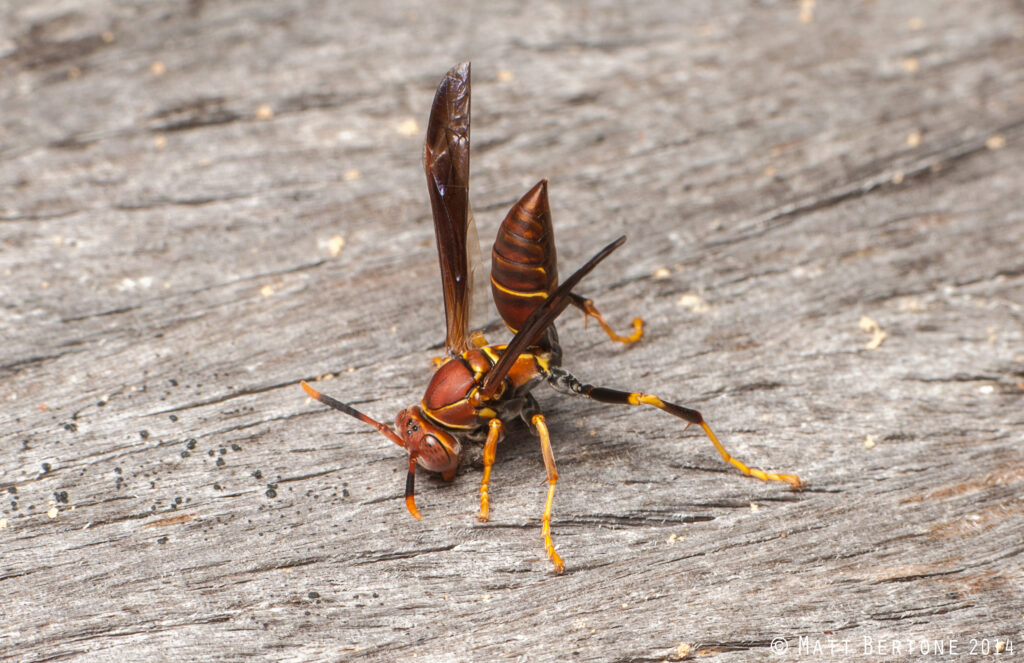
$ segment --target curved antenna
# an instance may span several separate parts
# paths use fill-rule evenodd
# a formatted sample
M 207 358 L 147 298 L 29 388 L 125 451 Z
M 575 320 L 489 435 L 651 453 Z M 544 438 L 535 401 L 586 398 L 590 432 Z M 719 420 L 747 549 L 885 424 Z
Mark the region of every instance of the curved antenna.
M 372 426 L 399 446 L 405 448 L 405 443 L 389 426 L 373 419 L 367 415 L 356 410 L 350 406 L 331 397 L 321 393 L 304 381 L 299 382 L 305 392 L 314 399 L 326 405 L 342 412 Z
M 318 391 L 304 381 L 300 381 L 302 388 L 309 396 L 326 405 L 360 420 L 372 426 L 399 446 L 405 448 L 406 446 L 403 440 L 388 426 L 371 418 L 348 405 Z M 405 496 L 405 503 L 410 514 L 419 521 L 421 517 L 415 503 L 414 492 L 415 474 L 417 459 L 416 453 L 409 454 Z

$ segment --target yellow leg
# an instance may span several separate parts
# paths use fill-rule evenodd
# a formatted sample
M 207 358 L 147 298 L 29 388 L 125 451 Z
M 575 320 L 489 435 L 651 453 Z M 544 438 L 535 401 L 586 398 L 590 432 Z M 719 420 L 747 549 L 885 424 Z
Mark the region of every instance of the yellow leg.
M 489 486 L 491 470 L 495 459 L 497 444 L 504 433 L 504 426 L 501 420 L 493 417 L 489 422 L 489 429 L 483 452 L 484 470 L 480 490 L 480 511 L 477 517 L 480 521 L 485 522 L 489 520 Z
M 555 487 L 558 477 L 550 441 L 550 437 L 543 414 L 535 414 L 531 420 L 537 431 L 540 438 L 542 453 L 545 465 L 549 487 L 542 519 L 542 532 L 547 553 L 553 564 L 555 573 L 561 573 L 564 569 L 564 563 L 555 550 L 550 533 L 550 521 Z
M 613 330 L 596 308 L 591 299 L 586 299 L 582 301 L 582 309 L 588 320 L 592 316 L 612 340 L 625 344 L 630 344 L 640 340 L 643 335 L 643 320 L 638 317 L 633 320 L 633 331 L 631 335 L 625 337 L 618 334 Z
M 771 472 L 767 472 L 758 468 L 752 468 L 735 458 L 727 451 L 707 424 L 702 418 L 698 421 L 690 423 L 698 423 L 725 461 L 731 464 L 744 474 L 766 481 L 780 481 L 788 483 L 795 489 L 803 488 L 803 484 L 797 475 Z M 673 410 L 686 410 L 690 413 L 695 413 L 699 417 L 699 413 L 665 402 L 653 395 L 636 392 L 628 395 L 628 402 L 633 405 L 648 405 L 656 407 L 676 416 L 681 415 Z
M 797 475 L 793 474 L 767 472 L 758 468 L 751 468 L 729 454 L 706 423 L 702 422 L 700 425 L 721 455 L 725 461 L 727 461 L 746 475 L 755 477 L 765 481 L 782 481 L 790 484 L 793 489 L 801 489 L 804 485 Z

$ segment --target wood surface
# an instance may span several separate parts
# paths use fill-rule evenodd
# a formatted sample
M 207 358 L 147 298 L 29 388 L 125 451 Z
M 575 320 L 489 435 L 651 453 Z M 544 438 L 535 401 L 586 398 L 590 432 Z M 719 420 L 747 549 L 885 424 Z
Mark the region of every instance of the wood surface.
M 0 46 L 0 659 L 22 661 L 378 661 L 947 660 L 1002 648 L 1002 661 L 1024 656 L 1024 11 L 1020 1 L 795 2 L 385 3 L 70 0 L 2 5 Z M 653 409 L 604 406 L 539 390 L 560 471 L 552 531 L 567 572 L 553 575 L 539 535 L 546 478 L 537 442 L 520 423 L 497 450 L 490 523 L 477 523 L 480 463 L 472 457 L 451 485 L 424 474 L 418 483 L 419 523 L 403 509 L 405 455 L 369 427 L 306 399 L 297 382 L 329 375 L 317 387 L 385 421 L 420 399 L 444 336 L 443 310 L 420 149 L 430 100 L 443 72 L 464 58 L 474 61 L 472 198 L 485 250 L 508 206 L 541 177 L 548 178 L 561 267 L 565 275 L 623 231 L 630 239 L 581 288 L 622 331 L 636 314 L 648 322 L 643 342 L 623 349 L 570 309 L 558 324 L 569 370 L 593 384 L 648 391 L 701 410 L 728 448 L 751 465 L 800 474 L 804 492 L 743 477 L 726 465 L 700 433 Z

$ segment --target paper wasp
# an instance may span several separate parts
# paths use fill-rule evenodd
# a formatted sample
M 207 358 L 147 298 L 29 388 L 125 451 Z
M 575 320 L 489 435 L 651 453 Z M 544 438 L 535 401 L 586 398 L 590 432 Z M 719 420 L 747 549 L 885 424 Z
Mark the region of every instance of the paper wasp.
M 515 336 L 507 345 L 490 345 L 469 327 L 472 270 L 469 241 L 475 241 L 469 202 L 470 114 L 470 64 L 465 62 L 449 70 L 436 92 L 427 126 L 424 161 L 441 271 L 446 320 L 446 356 L 441 359 L 421 402 L 398 413 L 395 430 L 301 382 L 303 388 L 312 398 L 367 423 L 409 453 L 405 500 L 409 513 L 421 519 L 413 496 L 416 465 L 452 481 L 459 466 L 463 442 L 484 440 L 479 520 L 488 521 L 490 476 L 498 442 L 504 437 L 505 422 L 520 416 L 539 437 L 549 487 L 542 517 L 542 533 L 546 549 L 557 573 L 565 567 L 551 540 L 550 523 L 555 486 L 558 478 L 548 428 L 530 391 L 543 381 L 566 395 L 586 397 L 602 403 L 654 407 L 702 428 L 722 457 L 743 473 L 767 481 L 783 481 L 798 489 L 802 485 L 797 475 L 772 473 L 746 466 L 726 451 L 698 411 L 665 401 L 654 395 L 623 391 L 585 384 L 561 368 L 562 353 L 553 322 L 571 303 L 596 320 L 613 340 L 630 344 L 642 336 L 642 321 L 637 318 L 631 336 L 621 337 L 610 328 L 591 301 L 573 292 L 583 278 L 626 240 L 624 235 L 606 246 L 567 279 L 559 284 L 553 232 L 545 179 L 540 181 L 513 206 L 502 223 L 492 249 L 491 290 L 498 313 Z

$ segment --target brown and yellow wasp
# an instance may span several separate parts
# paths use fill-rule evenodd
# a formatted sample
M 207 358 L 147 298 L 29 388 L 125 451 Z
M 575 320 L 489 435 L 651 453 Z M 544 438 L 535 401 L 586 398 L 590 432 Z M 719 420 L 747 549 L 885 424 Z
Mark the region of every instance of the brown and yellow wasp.
M 424 161 L 440 262 L 447 327 L 445 351 L 420 403 L 398 413 L 395 430 L 301 382 L 303 389 L 316 400 L 366 422 L 409 453 L 405 500 L 410 514 L 421 519 L 413 497 L 416 465 L 452 481 L 459 466 L 463 441 L 484 440 L 479 520 L 489 520 L 489 483 L 497 445 L 505 433 L 505 421 L 520 416 L 539 437 L 549 485 L 542 518 L 544 545 L 557 573 L 565 568 L 551 541 L 550 522 L 555 485 L 558 478 L 547 425 L 530 391 L 543 381 L 567 396 L 584 396 L 602 403 L 652 406 L 702 428 L 724 459 L 745 474 L 767 481 L 783 481 L 798 489 L 802 485 L 797 475 L 772 473 L 749 467 L 729 454 L 697 411 L 665 401 L 655 395 L 611 389 L 583 383 L 560 367 L 562 358 L 554 321 L 571 303 L 596 320 L 613 340 L 631 344 L 642 336 L 642 321 L 636 318 L 631 336 L 621 337 L 610 328 L 591 301 L 573 292 L 582 279 L 626 240 L 624 236 L 607 245 L 560 285 L 558 278 L 555 245 L 545 179 L 540 181 L 513 206 L 501 225 L 492 249 L 491 288 L 496 309 L 514 335 L 508 345 L 491 345 L 469 327 L 472 272 L 470 238 L 475 240 L 469 203 L 470 109 L 470 64 L 465 62 L 449 70 L 436 91 L 427 127 Z

